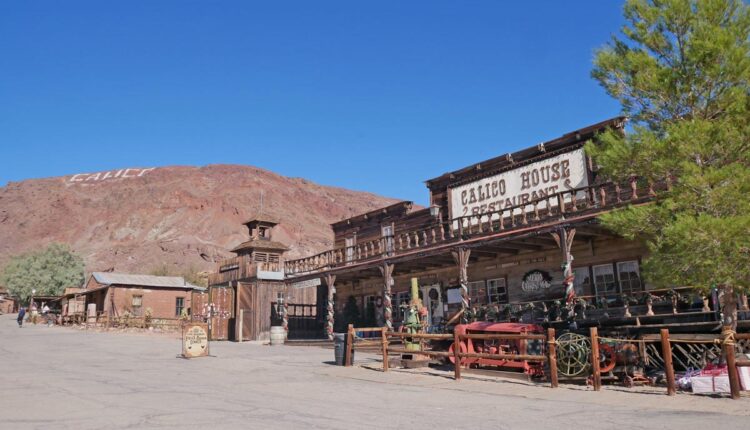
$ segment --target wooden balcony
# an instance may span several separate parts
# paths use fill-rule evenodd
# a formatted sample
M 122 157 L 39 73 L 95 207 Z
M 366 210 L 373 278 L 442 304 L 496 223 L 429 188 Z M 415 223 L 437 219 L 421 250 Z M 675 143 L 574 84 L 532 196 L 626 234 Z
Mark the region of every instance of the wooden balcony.
M 459 217 L 449 221 L 439 222 L 428 228 L 398 234 L 360 243 L 353 246 L 334 248 L 315 255 L 285 262 L 284 269 L 286 277 L 304 276 L 345 266 L 394 257 L 418 251 L 427 251 L 434 248 L 471 239 L 518 232 L 533 227 L 587 216 L 592 218 L 599 214 L 630 204 L 644 203 L 653 199 L 658 191 L 667 190 L 668 182 L 653 183 L 640 179 L 634 178 L 624 183 L 607 183 L 568 190 L 519 205 L 497 211 Z
M 214 273 L 209 274 L 208 285 L 219 285 L 226 284 L 233 281 L 244 280 L 251 278 L 272 279 L 276 280 L 283 279 L 282 262 L 253 262 L 249 256 L 241 256 L 224 260 L 218 263 Z

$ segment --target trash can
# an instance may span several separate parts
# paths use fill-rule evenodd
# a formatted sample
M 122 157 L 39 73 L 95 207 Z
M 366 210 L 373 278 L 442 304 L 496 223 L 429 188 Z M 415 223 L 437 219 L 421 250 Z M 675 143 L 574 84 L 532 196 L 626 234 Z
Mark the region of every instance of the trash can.
M 335 361 L 336 365 L 339 365 L 343 366 L 345 357 L 347 335 L 344 333 L 335 333 L 334 336 L 334 345 Z M 354 355 L 354 350 L 351 351 L 352 357 L 352 362 Z

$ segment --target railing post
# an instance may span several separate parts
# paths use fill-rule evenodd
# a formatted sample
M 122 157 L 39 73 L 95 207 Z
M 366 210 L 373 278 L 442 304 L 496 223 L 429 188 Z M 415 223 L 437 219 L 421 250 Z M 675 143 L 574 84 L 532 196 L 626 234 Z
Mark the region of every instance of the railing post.
M 387 347 L 388 349 L 387 331 L 387 327 L 381 327 L 381 334 L 383 361 L 382 366 L 383 364 L 383 372 L 387 372 L 389 369 L 389 362 Z
M 353 328 L 353 324 L 349 324 L 347 330 L 345 350 L 344 365 L 348 367 L 352 365 L 353 359 L 352 361 L 353 338 L 354 329 Z
M 460 337 L 458 332 L 454 331 L 454 341 L 453 345 L 454 351 L 454 379 L 458 382 L 461 378 L 461 372 L 460 349 Z
M 558 388 L 558 377 L 556 355 L 556 343 L 555 328 L 548 328 L 547 334 L 548 350 L 548 363 L 550 371 L 550 378 L 551 388 Z
M 724 351 L 727 366 L 730 385 L 731 398 L 736 400 L 740 398 L 740 389 L 739 376 L 737 371 L 735 353 L 735 348 L 734 333 L 729 326 L 724 326 L 722 330 L 722 348 Z
M 674 369 L 672 361 L 672 354 L 668 328 L 660 330 L 662 349 L 662 353 L 664 361 L 666 380 L 667 378 L 667 392 L 669 396 L 674 396 L 676 392 Z
M 601 387 L 601 377 L 599 355 L 598 335 L 598 331 L 597 327 L 590 327 L 591 345 L 591 359 L 593 378 L 593 387 L 595 391 L 600 391 Z

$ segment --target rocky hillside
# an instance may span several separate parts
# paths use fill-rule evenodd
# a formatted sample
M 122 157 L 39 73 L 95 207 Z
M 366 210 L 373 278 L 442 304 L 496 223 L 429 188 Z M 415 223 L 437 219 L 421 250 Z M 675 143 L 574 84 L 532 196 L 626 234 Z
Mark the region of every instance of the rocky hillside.
M 275 238 L 291 247 L 290 257 L 310 254 L 330 247 L 332 243 L 330 223 L 395 202 L 395 200 L 366 193 L 318 185 L 303 179 L 284 177 L 256 167 L 233 165 L 212 165 L 203 167 L 167 167 L 151 169 L 136 168 L 10 183 L 0 189 L 0 267 L 14 254 L 41 248 L 51 242 L 67 243 L 85 260 L 87 272 L 109 270 L 147 273 L 165 265 L 173 270 L 211 270 L 215 261 L 233 255 L 227 251 L 247 238 L 247 229 L 240 224 L 259 211 L 263 195 L 263 212 L 281 221 L 275 232 Z

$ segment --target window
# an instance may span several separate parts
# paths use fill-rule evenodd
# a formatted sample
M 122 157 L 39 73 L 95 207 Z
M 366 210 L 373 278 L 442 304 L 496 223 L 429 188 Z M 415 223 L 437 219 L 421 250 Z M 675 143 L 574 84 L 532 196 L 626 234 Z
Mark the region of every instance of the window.
M 410 292 L 399 292 L 396 299 L 393 304 L 394 311 L 394 315 L 398 315 L 398 320 L 403 320 L 404 316 L 405 307 L 409 306 L 410 296 Z
M 624 262 L 618 262 L 617 265 L 618 278 L 622 292 L 629 295 L 643 290 L 641 280 L 639 274 L 639 266 L 637 261 L 626 261 Z
M 139 317 L 142 313 L 142 304 L 143 296 L 141 295 L 133 295 L 131 301 L 133 313 Z
M 476 281 L 474 282 L 469 282 L 467 286 L 471 306 L 480 305 L 487 304 L 487 292 L 485 284 L 485 281 Z
M 591 281 L 589 267 L 573 267 L 574 281 L 574 286 L 575 294 L 579 296 L 589 295 L 591 291 Z
M 614 269 L 612 264 L 593 266 L 594 279 L 594 283 L 597 295 L 605 295 L 603 296 L 618 294 L 617 282 L 615 281 Z
M 175 311 L 175 315 L 178 317 L 182 316 L 182 313 L 185 307 L 184 304 L 184 298 L 182 297 L 178 297 L 176 298 Z
M 489 303 L 508 303 L 508 295 L 506 283 L 506 278 L 499 278 L 487 280 L 487 288 L 489 296 Z

